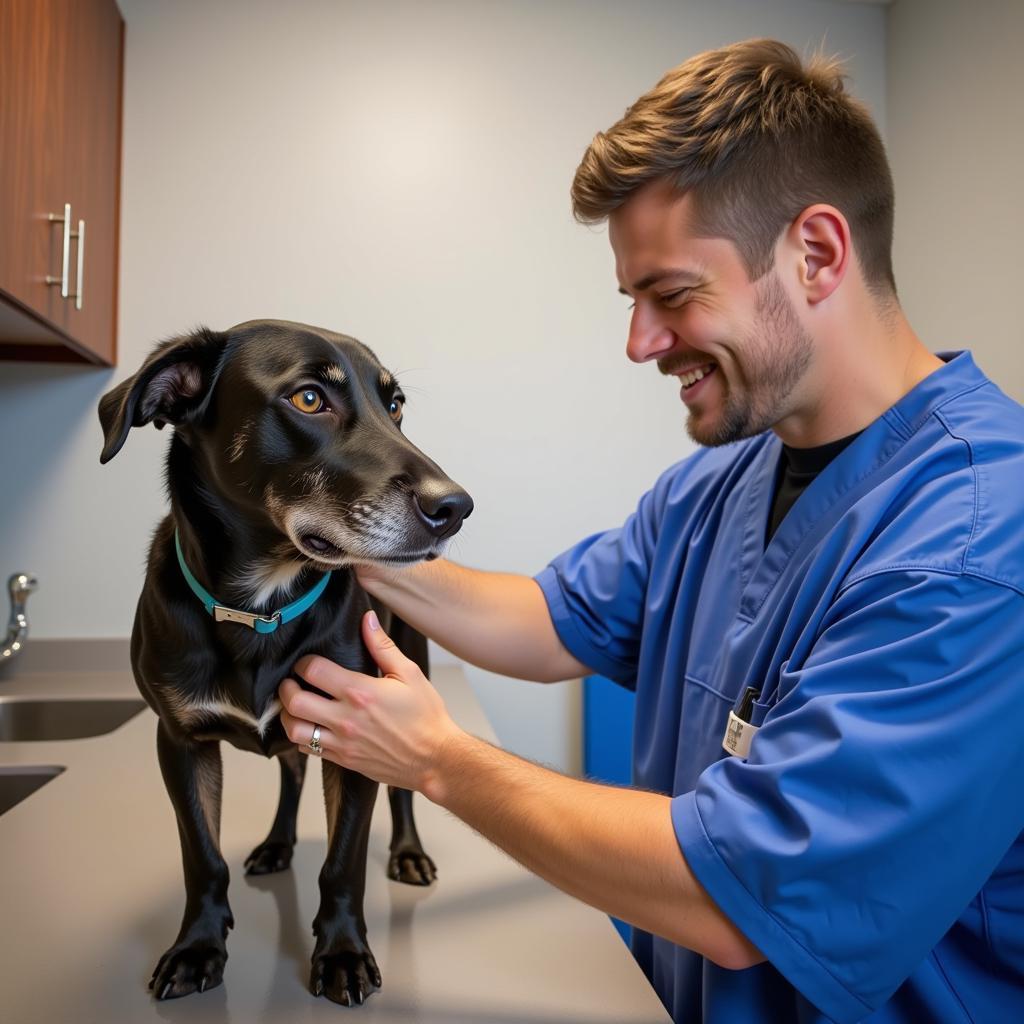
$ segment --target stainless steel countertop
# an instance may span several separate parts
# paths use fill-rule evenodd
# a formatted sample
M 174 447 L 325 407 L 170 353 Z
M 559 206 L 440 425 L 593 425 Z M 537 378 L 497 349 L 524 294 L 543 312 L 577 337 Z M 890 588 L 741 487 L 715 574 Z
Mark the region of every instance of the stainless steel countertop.
M 225 781 L 221 845 L 232 874 L 230 900 L 236 924 L 230 935 L 223 986 L 162 1004 L 153 1001 L 146 987 L 155 962 L 176 935 L 185 901 L 178 839 L 172 810 L 161 781 L 155 750 L 155 716 L 147 709 L 110 735 L 72 741 L 0 744 L 0 765 L 63 765 L 65 771 L 0 818 L 0 1018 L 7 1024 L 114 1024 L 161 1020 L 198 1024 L 345 1020 L 402 1024 L 659 1024 L 671 1020 L 605 915 L 574 900 L 527 872 L 448 813 L 418 797 L 415 816 L 426 848 L 438 865 L 439 880 L 426 890 L 391 882 L 385 876 L 390 819 L 383 787 L 371 833 L 366 896 L 368 935 L 383 976 L 383 988 L 361 1008 L 347 1009 L 311 996 L 306 987 L 313 942 L 311 923 L 318 904 L 317 876 L 326 850 L 323 806 L 316 768 L 309 771 L 298 819 L 299 838 L 291 871 L 255 878 L 243 876 L 243 858 L 265 836 L 277 805 L 277 764 L 223 745 Z M 36 640 L 29 643 L 24 661 L 0 677 L 0 695 L 136 696 L 123 641 L 87 644 Z M 460 667 L 437 666 L 432 674 L 456 721 L 491 742 L 495 738 Z

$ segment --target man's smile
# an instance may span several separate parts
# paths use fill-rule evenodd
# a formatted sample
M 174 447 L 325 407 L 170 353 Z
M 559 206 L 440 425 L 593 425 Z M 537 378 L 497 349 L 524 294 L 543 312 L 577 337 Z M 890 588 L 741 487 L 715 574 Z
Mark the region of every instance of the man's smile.
M 711 374 L 716 368 L 716 364 L 712 363 L 707 363 L 686 371 L 676 372 L 675 376 L 677 376 L 684 388 L 690 388 L 705 377 Z

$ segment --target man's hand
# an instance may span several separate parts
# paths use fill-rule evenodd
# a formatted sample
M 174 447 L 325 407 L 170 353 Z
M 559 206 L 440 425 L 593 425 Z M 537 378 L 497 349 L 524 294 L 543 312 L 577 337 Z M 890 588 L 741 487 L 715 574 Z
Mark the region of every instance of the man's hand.
M 364 642 L 383 673 L 380 678 L 349 671 L 322 657 L 308 655 L 297 662 L 293 671 L 328 697 L 303 690 L 291 677 L 283 682 L 278 692 L 283 706 L 281 717 L 287 735 L 306 754 L 315 723 L 321 726 L 320 740 L 324 757 L 385 784 L 420 791 L 433 788 L 440 752 L 448 742 L 464 735 L 449 716 L 443 700 L 415 663 L 405 657 L 380 627 L 374 612 L 368 612 L 361 623 Z
M 379 589 L 395 582 L 402 570 L 393 568 L 376 563 L 356 563 L 353 568 L 359 584 L 370 593 L 375 595 Z

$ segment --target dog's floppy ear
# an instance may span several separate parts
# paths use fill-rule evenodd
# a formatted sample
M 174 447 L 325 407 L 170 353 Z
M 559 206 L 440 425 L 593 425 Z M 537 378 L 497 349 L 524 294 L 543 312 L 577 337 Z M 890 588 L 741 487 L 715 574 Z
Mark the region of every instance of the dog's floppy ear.
M 179 425 L 195 417 L 211 391 L 227 340 L 227 335 L 200 327 L 191 334 L 166 341 L 158 345 L 137 373 L 124 381 L 101 398 L 98 410 L 104 437 L 104 445 L 100 458 L 101 463 L 106 463 L 121 449 L 131 428 L 153 422 L 160 429 L 167 423 Z

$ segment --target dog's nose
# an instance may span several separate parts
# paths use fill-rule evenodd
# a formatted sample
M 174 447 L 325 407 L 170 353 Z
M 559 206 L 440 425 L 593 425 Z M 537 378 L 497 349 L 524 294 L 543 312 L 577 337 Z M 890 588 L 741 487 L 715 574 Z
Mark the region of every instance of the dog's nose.
M 420 519 L 430 532 L 437 538 L 452 536 L 459 530 L 464 519 L 470 515 L 473 509 L 473 502 L 469 494 L 449 481 L 445 483 L 435 482 L 423 484 L 413 489 L 413 504 Z

